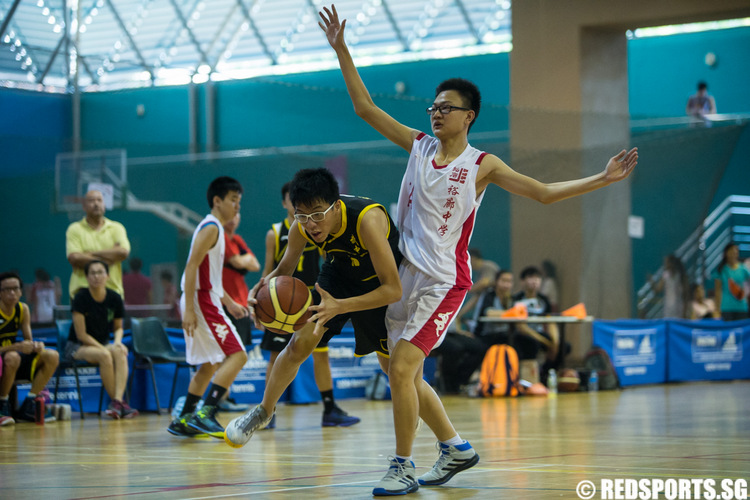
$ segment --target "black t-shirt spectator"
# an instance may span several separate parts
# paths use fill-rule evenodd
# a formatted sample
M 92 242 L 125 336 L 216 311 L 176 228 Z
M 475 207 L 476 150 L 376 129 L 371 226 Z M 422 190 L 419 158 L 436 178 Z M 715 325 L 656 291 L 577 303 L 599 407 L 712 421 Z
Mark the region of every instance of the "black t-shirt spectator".
M 492 337 L 492 343 L 507 343 L 508 336 L 512 325 L 507 323 L 487 323 L 479 321 L 479 318 L 487 315 L 487 310 L 491 308 L 505 310 L 509 309 L 513 303 L 504 305 L 497 296 L 494 288 L 490 288 L 482 292 L 474 311 L 474 319 L 476 323 L 474 334 L 479 337 Z
M 526 305 L 529 316 L 545 316 L 551 314 L 551 306 L 549 300 L 543 294 L 537 294 L 535 298 L 526 297 L 524 290 L 513 295 L 513 303 L 522 303 Z M 520 335 L 515 337 L 514 346 L 518 352 L 519 358 L 523 360 L 536 358 L 540 347 L 539 343 L 534 339 L 524 335 Z M 545 325 L 540 323 L 530 323 L 526 325 L 548 339 L 552 339 L 547 332 Z
M 545 295 L 541 294 L 537 294 L 536 297 L 530 298 L 526 297 L 524 290 L 513 295 L 513 304 L 521 303 L 525 304 L 527 308 L 529 316 L 545 316 L 550 314 L 552 309 L 549 301 Z M 544 325 L 540 324 L 530 324 L 529 326 L 541 333 L 544 333 Z
M 117 318 L 121 319 L 124 315 L 124 306 L 122 298 L 114 290 L 107 289 L 104 301 L 98 302 L 93 298 L 88 288 L 82 288 L 76 294 L 72 302 L 71 308 L 73 312 L 77 312 L 83 314 L 85 318 L 86 332 L 100 343 L 106 345 L 108 342 L 110 334 L 113 330 L 113 320 Z M 73 325 L 69 334 L 69 340 L 79 342 Z

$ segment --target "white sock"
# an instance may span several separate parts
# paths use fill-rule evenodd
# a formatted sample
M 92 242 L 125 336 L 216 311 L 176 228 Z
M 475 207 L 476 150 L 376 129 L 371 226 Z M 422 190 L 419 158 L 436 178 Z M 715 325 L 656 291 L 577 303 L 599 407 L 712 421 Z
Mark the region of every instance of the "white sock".
M 441 443 L 451 446 L 457 446 L 462 444 L 465 442 L 457 433 L 457 435 L 450 439 L 446 441 L 444 441 Z
M 409 463 L 413 461 L 411 456 L 406 457 L 398 455 L 395 455 L 395 459 L 396 458 L 401 461 Z

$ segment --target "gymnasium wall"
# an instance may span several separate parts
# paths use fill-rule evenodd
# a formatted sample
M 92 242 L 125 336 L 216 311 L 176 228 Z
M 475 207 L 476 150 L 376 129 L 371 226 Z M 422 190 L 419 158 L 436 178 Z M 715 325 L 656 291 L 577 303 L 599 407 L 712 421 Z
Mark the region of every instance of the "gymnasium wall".
M 632 182 L 633 214 L 646 217 L 646 238 L 633 242 L 633 286 L 640 287 L 644 275 L 660 265 L 662 257 L 681 243 L 722 194 L 736 188 L 750 194 L 746 163 L 750 142 L 748 131 L 738 127 L 644 132 L 632 139 L 641 149 L 641 165 Z M 0 195 L 16 223 L 12 243 L 0 246 L 0 268 L 19 270 L 25 280 L 32 281 L 34 267 L 43 266 L 66 282 L 70 271 L 64 255 L 64 235 L 70 216 L 51 212 L 54 154 L 70 149 L 70 97 L 0 89 L 1 121 Z M 177 201 L 202 214 L 206 212 L 205 188 L 213 177 L 224 174 L 238 177 L 245 185 L 240 232 L 254 250 L 263 255 L 263 237 L 269 225 L 282 217 L 278 189 L 298 168 L 323 166 L 334 157 L 348 165 L 348 192 L 368 196 L 388 205 L 395 202 L 407 153 L 385 144 L 352 153 L 273 155 L 230 160 L 130 166 L 129 183 L 135 195 L 144 200 Z M 315 73 L 215 83 L 216 125 L 215 143 L 219 150 L 382 140 L 354 114 L 338 70 Z M 680 116 L 698 78 L 707 80 L 722 112 L 750 111 L 748 64 L 736 60 L 750 48 L 750 27 L 740 29 L 630 41 L 629 46 L 630 110 L 636 116 Z M 474 80 L 482 89 L 484 102 L 479 121 L 472 130 L 471 143 L 511 161 L 505 140 L 485 138 L 487 134 L 508 129 L 509 54 L 360 68 L 364 80 L 379 105 L 408 125 L 427 130 L 430 123 L 423 109 L 431 102 L 435 84 L 446 77 L 460 76 Z M 189 90 L 185 86 L 82 94 L 82 134 L 84 149 L 127 148 L 129 158 L 187 153 L 189 149 Z M 126 224 L 135 256 L 143 258 L 146 271 L 152 263 L 173 262 L 184 265 L 189 238 L 150 214 L 113 211 L 107 215 Z M 479 214 L 472 244 L 503 266 L 509 265 L 509 194 L 491 186 Z M 206 150 L 205 87 L 198 86 L 197 151 Z M 714 68 L 705 67 L 702 56 L 709 50 L 717 53 L 719 64 Z M 406 92 L 397 95 L 395 82 L 404 82 Z M 141 103 L 146 113 L 140 118 L 135 110 Z
M 678 116 L 683 115 L 688 97 L 695 93 L 698 81 L 705 81 L 711 94 L 716 98 L 719 113 L 731 113 L 750 112 L 750 98 L 747 93 L 750 88 L 750 70 L 748 55 L 750 51 L 750 27 L 632 40 L 628 44 L 630 111 L 632 118 Z M 705 65 L 705 55 L 710 52 L 716 54 L 716 64 L 712 66 Z
M 71 146 L 71 131 L 72 101 L 69 95 L 32 92 L 13 89 L 0 88 L 0 177 L 26 175 L 53 168 L 57 152 L 68 150 Z

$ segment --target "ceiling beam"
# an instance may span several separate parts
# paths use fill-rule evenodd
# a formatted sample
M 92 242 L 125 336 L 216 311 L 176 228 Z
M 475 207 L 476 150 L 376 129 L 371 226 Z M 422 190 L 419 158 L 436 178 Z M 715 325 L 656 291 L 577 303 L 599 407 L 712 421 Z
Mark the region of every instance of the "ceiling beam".
M 65 33 L 61 37 L 45 67 L 41 74 L 37 78 L 37 83 L 43 84 L 43 81 L 49 72 L 52 66 L 64 43 L 67 39 L 67 34 Z
M 0 41 L 1 41 L 14 14 L 17 8 L 20 3 L 20 0 L 15 0 L 7 12 L 0 27 Z
M 464 4 L 463 0 L 454 0 L 471 34 L 474 38 L 476 43 L 479 43 L 481 40 L 480 36 L 476 28 L 472 22 L 468 12 Z
M 404 51 L 409 51 L 410 49 L 406 39 L 403 34 L 398 25 L 392 13 L 388 4 L 388 0 L 382 0 L 382 6 L 389 22 L 393 30 L 402 46 Z
M 216 32 L 206 50 L 206 54 L 211 54 L 217 44 L 226 30 L 230 20 L 233 18 L 238 8 L 238 7 L 235 3 L 225 17 Z M 213 69 L 220 59 L 222 54 L 226 49 L 229 42 L 224 45 L 219 54 L 214 60 L 214 63 L 210 65 Z M 239 23 L 228 39 L 230 41 L 238 30 L 242 23 Z
M 93 84 L 99 84 L 99 79 L 98 74 L 92 72 L 90 67 L 83 56 L 79 54 L 78 58 L 78 62 L 84 69 L 91 79 Z
M 240 21 L 235 27 L 227 38 L 221 49 L 217 53 L 211 68 L 215 68 L 219 64 L 222 59 L 224 54 L 241 29 L 245 21 Z M 229 15 L 233 16 L 235 11 L 240 7 L 236 3 Z M 217 34 L 217 37 L 221 34 Z
M 177 4 L 175 0 L 169 0 L 177 15 L 183 27 L 187 32 L 190 39 L 196 50 L 200 56 L 200 63 L 208 65 L 208 59 L 205 52 L 204 52 L 199 43 L 192 30 L 188 25 L 187 20 Z M 197 72 L 197 66 L 195 71 Z
M 138 59 L 141 66 L 150 74 L 152 81 L 155 77 L 153 70 L 147 63 L 139 49 L 134 39 L 125 25 L 117 10 L 111 0 L 104 0 L 112 12 L 115 19 L 120 28 L 128 40 L 131 47 Z
M 263 51 L 266 56 L 270 59 L 272 64 L 274 65 L 278 64 L 277 59 L 269 49 L 263 37 L 253 19 L 243 0 L 236 0 L 241 9 L 243 14 L 243 16 L 248 23 Z

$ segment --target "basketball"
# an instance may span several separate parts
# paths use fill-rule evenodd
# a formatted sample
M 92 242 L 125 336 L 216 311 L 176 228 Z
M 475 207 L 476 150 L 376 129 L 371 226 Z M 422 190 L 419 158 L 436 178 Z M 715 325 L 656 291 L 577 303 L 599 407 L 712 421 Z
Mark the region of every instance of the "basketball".
M 580 383 L 580 378 L 578 373 L 576 370 L 567 368 L 560 371 L 560 375 L 558 381 L 558 392 L 575 392 L 579 389 Z
M 312 296 L 306 285 L 299 279 L 289 276 L 277 276 L 269 280 L 266 286 L 261 287 L 256 294 L 255 314 L 259 322 L 269 331 L 280 334 L 289 335 L 303 326 L 312 314 L 307 310 L 312 302 Z

